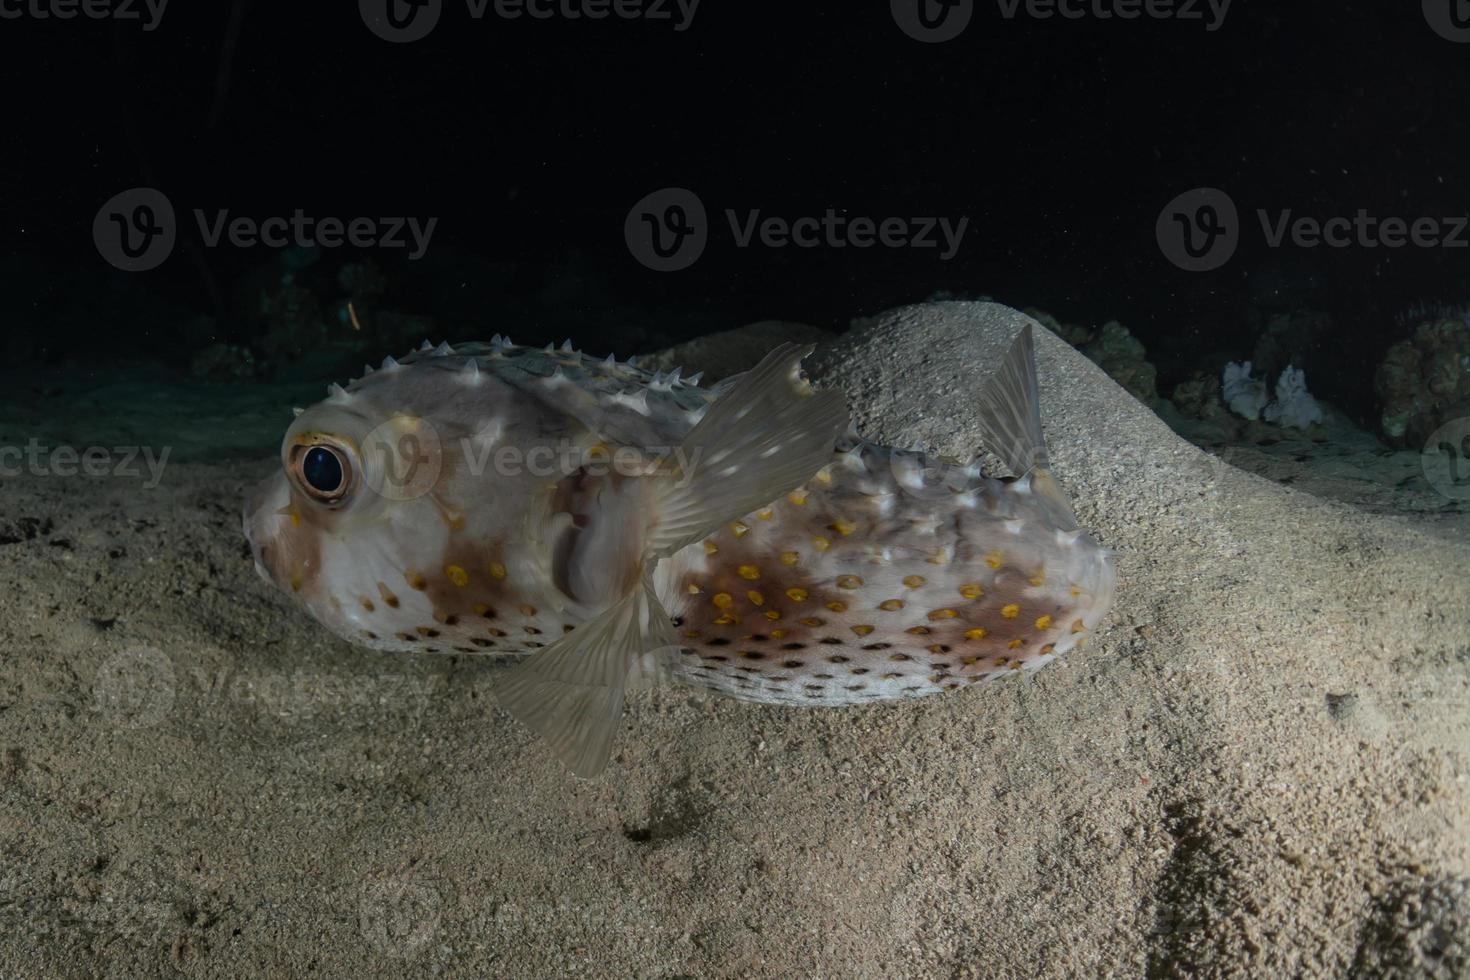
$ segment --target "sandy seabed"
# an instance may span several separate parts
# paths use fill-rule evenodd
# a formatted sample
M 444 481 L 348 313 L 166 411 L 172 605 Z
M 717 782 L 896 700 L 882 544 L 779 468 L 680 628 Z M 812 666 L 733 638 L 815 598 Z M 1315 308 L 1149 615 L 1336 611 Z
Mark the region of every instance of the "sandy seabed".
M 1193 448 L 1060 339 L 1038 330 L 1043 412 L 1055 466 L 1084 523 L 1121 554 L 1115 611 L 1086 648 L 1035 676 L 911 702 L 810 711 L 739 703 L 668 688 L 635 697 L 610 771 L 591 783 L 572 778 L 492 701 L 497 664 L 471 657 L 397 657 L 361 651 L 334 639 L 256 577 L 238 524 L 243 491 L 276 463 L 171 462 L 154 489 L 136 480 L 22 475 L 0 480 L 0 977 L 675 977 L 1470 976 L 1470 537 L 1462 520 L 1367 511 L 1269 482 Z M 942 303 L 894 310 L 823 346 L 812 365 L 819 383 L 844 387 L 865 435 L 967 457 L 976 449 L 972 394 L 1026 318 L 996 304 Z M 778 326 L 710 340 L 722 363 L 764 352 Z

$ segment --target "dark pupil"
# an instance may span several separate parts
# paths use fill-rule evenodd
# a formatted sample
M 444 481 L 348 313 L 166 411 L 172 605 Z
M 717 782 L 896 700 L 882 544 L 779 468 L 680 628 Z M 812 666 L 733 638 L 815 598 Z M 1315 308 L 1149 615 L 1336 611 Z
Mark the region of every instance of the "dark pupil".
M 302 470 L 306 482 L 313 488 L 322 493 L 333 493 L 340 488 L 343 476 L 341 463 L 336 454 L 329 450 L 321 447 L 314 447 L 308 451 L 304 460 Z

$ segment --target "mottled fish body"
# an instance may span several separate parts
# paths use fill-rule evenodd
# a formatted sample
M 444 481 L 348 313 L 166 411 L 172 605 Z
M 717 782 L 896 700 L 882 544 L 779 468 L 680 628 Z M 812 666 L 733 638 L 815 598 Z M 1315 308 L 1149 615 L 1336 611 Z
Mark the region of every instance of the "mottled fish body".
M 502 704 L 543 735 L 575 771 L 588 776 L 603 768 L 627 686 L 663 675 L 749 701 L 830 706 L 933 693 L 1039 667 L 1079 644 L 1107 611 L 1115 582 L 1111 555 L 1082 530 L 1045 463 L 1028 329 L 978 399 L 988 445 L 1022 478 L 998 481 L 968 467 L 842 435 L 847 417 L 839 392 L 813 390 L 798 373 L 801 351 L 784 347 L 751 372 L 712 388 L 563 349 L 528 349 L 505 341 L 426 348 L 358 378 L 297 418 L 283 441 L 281 469 L 246 502 L 245 529 L 262 575 L 290 591 L 312 615 L 345 640 L 379 650 L 503 654 L 523 660 L 497 688 Z

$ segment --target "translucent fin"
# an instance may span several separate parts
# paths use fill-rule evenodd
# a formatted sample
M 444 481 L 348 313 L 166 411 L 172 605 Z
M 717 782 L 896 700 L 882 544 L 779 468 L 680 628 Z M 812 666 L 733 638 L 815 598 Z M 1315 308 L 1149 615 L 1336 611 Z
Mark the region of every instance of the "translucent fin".
M 1041 426 L 1039 407 L 1039 389 L 1035 369 L 1032 327 L 1028 324 L 1013 343 L 998 369 L 979 392 L 979 423 L 983 444 L 1004 462 L 1014 476 L 1023 477 L 1034 468 L 1048 468 L 1049 461 Z
M 645 579 L 644 585 L 561 639 L 508 671 L 505 679 L 495 689 L 496 700 L 519 721 L 539 734 L 559 758 L 578 776 L 592 779 L 606 767 L 623 709 L 627 684 L 647 652 L 675 645 L 668 618 Z
M 669 479 L 656 511 L 656 523 L 646 547 L 650 556 L 665 556 L 800 486 L 833 458 L 835 442 L 849 424 L 845 400 L 840 390 L 816 391 L 800 374 L 800 362 L 813 348 L 786 344 L 771 353 L 719 398 L 684 439 L 678 459 L 682 469 Z

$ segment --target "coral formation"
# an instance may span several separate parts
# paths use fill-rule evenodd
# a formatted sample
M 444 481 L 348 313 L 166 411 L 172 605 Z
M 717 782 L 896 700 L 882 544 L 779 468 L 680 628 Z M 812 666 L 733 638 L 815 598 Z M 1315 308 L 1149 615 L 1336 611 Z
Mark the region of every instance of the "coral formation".
M 1306 388 L 1305 371 L 1288 366 L 1282 372 L 1277 383 L 1275 400 L 1264 408 L 1261 416 L 1267 421 L 1285 427 L 1292 427 L 1304 430 L 1323 420 L 1323 414 L 1320 406 Z
M 1447 317 L 1420 323 L 1409 338 L 1400 341 L 1389 348 L 1375 375 L 1375 388 L 1380 400 L 1379 420 L 1383 435 L 1397 444 L 1414 445 L 1421 442 L 1443 423 L 1457 417 L 1470 415 L 1470 325 L 1461 317 Z
M 1269 401 L 1265 380 L 1251 378 L 1252 362 L 1247 361 L 1242 364 L 1233 362 L 1227 363 L 1224 369 L 1222 383 L 1222 397 L 1232 412 L 1248 420 L 1257 420 Z

